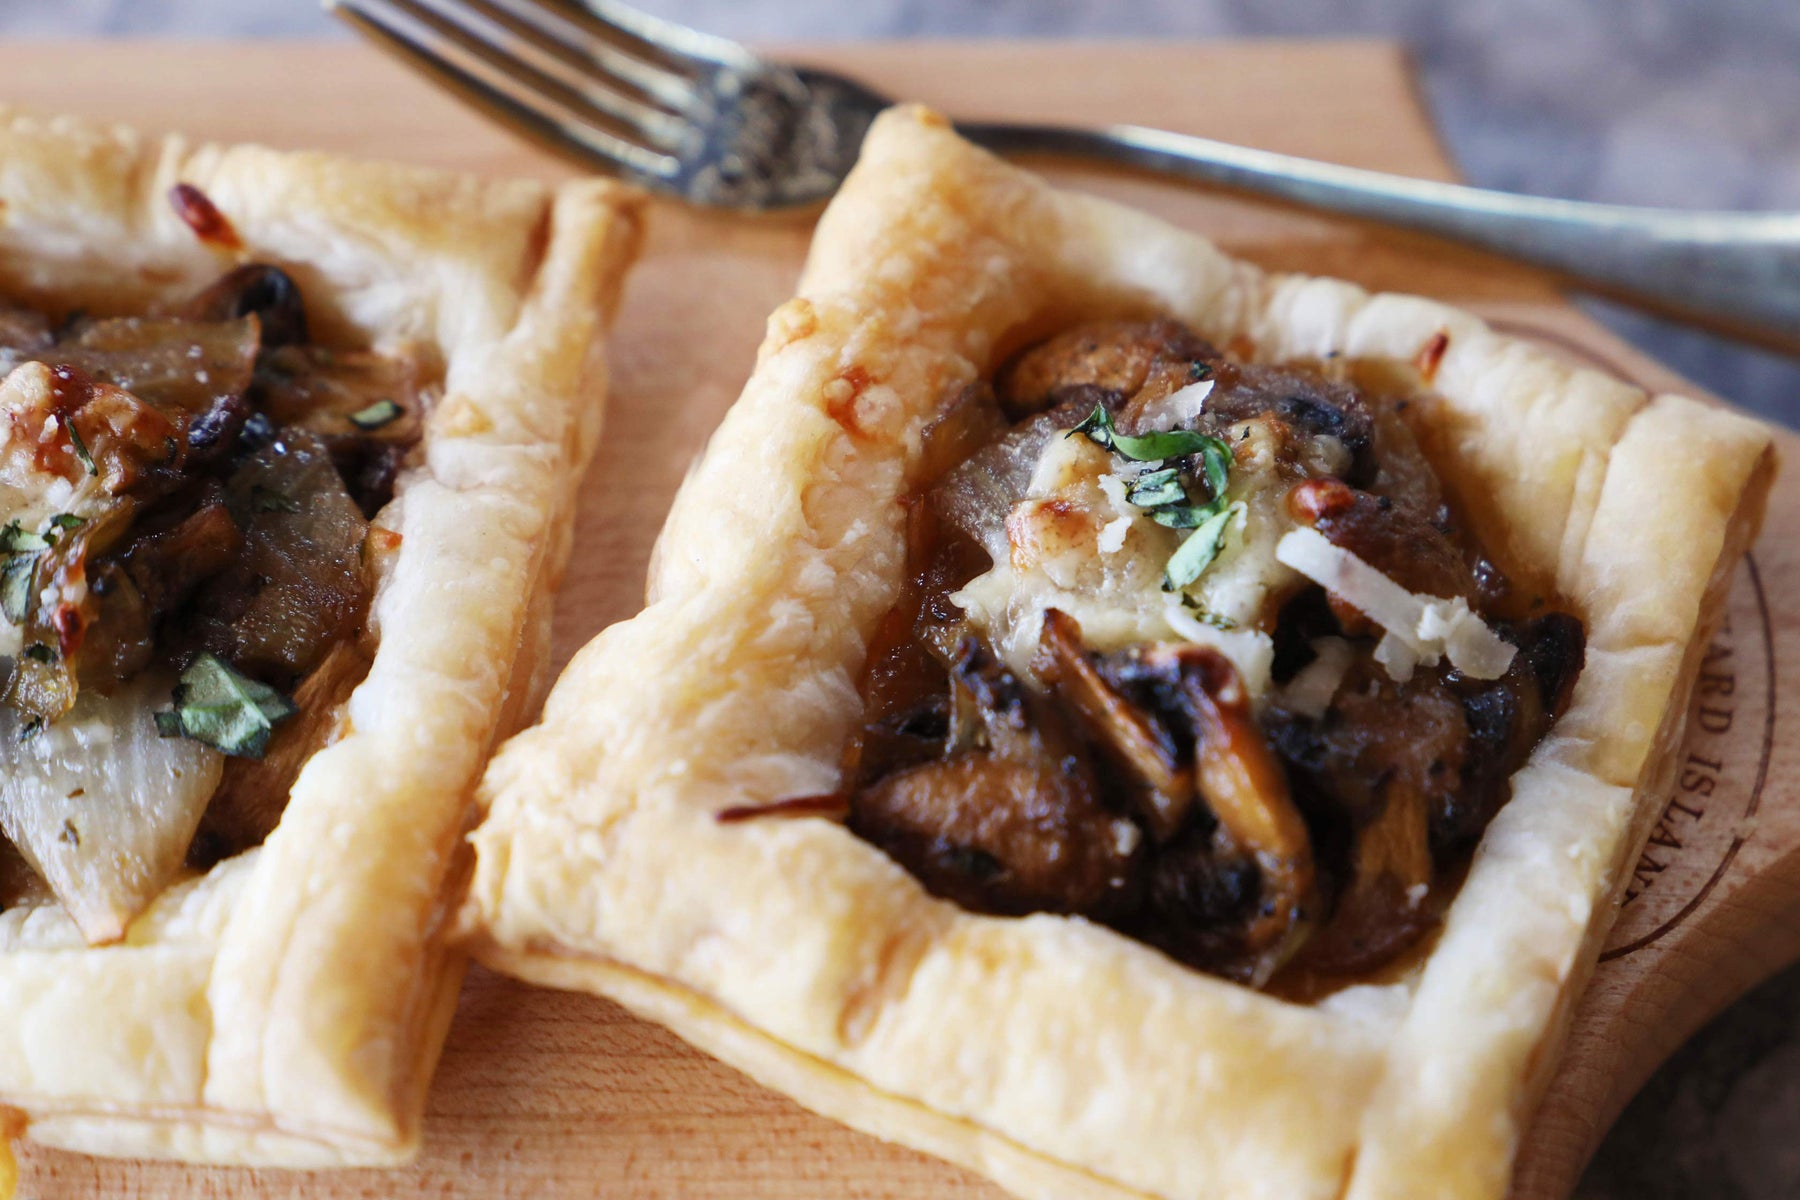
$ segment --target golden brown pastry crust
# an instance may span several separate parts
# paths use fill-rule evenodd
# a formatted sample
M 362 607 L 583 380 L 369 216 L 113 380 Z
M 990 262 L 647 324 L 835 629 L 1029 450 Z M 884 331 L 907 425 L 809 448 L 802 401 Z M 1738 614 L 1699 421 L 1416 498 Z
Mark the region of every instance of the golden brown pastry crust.
M 368 676 L 349 699 L 343 735 L 306 763 L 280 825 L 264 845 L 164 894 L 116 947 L 90 950 L 56 907 L 0 912 L 0 1119 L 23 1115 L 33 1140 L 83 1151 L 211 1162 L 318 1166 L 396 1162 L 416 1148 L 425 1087 L 453 1009 L 462 957 L 446 947 L 447 907 L 468 867 L 459 848 L 469 791 L 493 741 L 523 719 L 543 671 L 550 598 L 567 558 L 573 492 L 598 436 L 604 378 L 601 338 L 638 240 L 637 201 L 614 184 L 502 182 L 246 146 L 218 147 L 0 111 L 0 291 L 56 308 L 125 313 L 189 293 L 240 259 L 278 262 L 300 281 L 318 341 L 414 351 L 443 367 L 443 394 L 428 418 L 420 457 L 375 523 L 401 538 L 378 583 L 370 623 L 379 645 Z M 223 240 L 198 238 L 167 199 L 178 181 L 200 188 L 235 231 Z
M 1707 604 L 1755 530 L 1773 467 L 1767 432 L 1751 421 L 1576 368 L 1444 305 L 1328 280 L 1266 274 L 1153 219 L 1049 186 L 959 141 L 939 117 L 903 107 L 878 120 L 857 169 L 821 221 L 798 297 L 774 314 L 752 378 L 675 502 L 650 573 L 650 607 L 584 648 L 551 693 L 542 723 L 504 746 L 485 775 L 476 874 L 463 918 L 484 961 L 532 980 L 602 991 L 831 1117 L 970 1165 L 1028 1196 L 1482 1198 L 1502 1195 L 1534 1083 L 1554 1058 L 1558 1017 L 1580 985 L 1651 807 L 1643 802 L 1678 736 Z M 1012 349 L 1080 318 L 1171 313 L 1219 345 L 1248 345 L 1262 361 L 1344 354 L 1412 360 L 1441 334 L 1439 451 L 1504 520 L 1487 540 L 1551 580 L 1589 624 L 1590 655 L 1571 709 L 1518 776 L 1424 969 L 1394 986 L 1353 988 L 1314 1007 L 1290 1004 L 1181 967 L 1151 949 L 1078 919 L 981 917 L 934 898 L 883 853 L 821 818 L 718 824 L 717 810 L 835 788 L 841 749 L 857 723 L 865 644 L 902 584 L 901 510 L 924 426 L 964 383 L 990 372 Z

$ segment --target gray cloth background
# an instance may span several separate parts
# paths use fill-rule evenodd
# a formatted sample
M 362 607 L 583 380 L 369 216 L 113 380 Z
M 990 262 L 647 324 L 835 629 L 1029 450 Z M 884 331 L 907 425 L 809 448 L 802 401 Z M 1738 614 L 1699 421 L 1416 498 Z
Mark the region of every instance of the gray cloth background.
M 1476 184 L 1556 196 L 1692 208 L 1800 209 L 1800 0 L 1191 0 L 639 0 L 660 15 L 743 39 L 798 40 L 922 37 L 1179 37 L 1359 35 L 1397 38 L 1413 50 L 1431 109 L 1465 175 Z M 1798 968 L 1762 987 L 1694 1039 L 1654 1078 L 1615 1129 L 1579 1190 L 1582 1200 L 1788 1200 L 1800 1196 L 1800 972 Z M 307 0 L 0 0 L 0 36 L 338 36 L 338 27 Z M 1615 329 L 1699 383 L 1768 417 L 1800 428 L 1800 363 L 1604 305 L 1593 310 Z

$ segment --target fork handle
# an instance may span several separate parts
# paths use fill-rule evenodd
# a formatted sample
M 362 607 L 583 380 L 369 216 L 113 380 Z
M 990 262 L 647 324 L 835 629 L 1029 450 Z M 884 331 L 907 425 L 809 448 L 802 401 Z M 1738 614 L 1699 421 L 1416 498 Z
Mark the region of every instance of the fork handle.
M 1677 211 L 1526 196 L 1347 167 L 1131 125 L 1089 129 L 960 121 L 957 128 L 968 138 L 999 153 L 1068 155 L 1108 161 L 1285 200 L 1305 206 L 1445 236 L 1549 269 L 1567 282 L 1792 353 L 1800 353 L 1800 214 Z

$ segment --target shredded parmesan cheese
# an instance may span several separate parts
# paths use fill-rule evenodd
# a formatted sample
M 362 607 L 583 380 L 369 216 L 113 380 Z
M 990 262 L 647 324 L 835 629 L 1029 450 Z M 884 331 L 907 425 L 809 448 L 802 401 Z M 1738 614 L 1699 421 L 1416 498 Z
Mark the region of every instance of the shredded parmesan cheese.
M 1322 717 L 1329 707 L 1353 661 L 1354 652 L 1349 642 L 1340 637 L 1321 637 L 1310 641 L 1316 658 L 1289 681 L 1283 690 L 1282 701 L 1287 708 L 1301 715 L 1316 719 Z
M 1206 400 L 1214 389 L 1214 381 L 1209 379 L 1188 385 L 1144 405 L 1137 419 L 1139 429 L 1163 429 L 1188 427 L 1202 414 Z
M 1287 533 L 1275 549 L 1278 560 L 1342 598 L 1386 631 L 1375 657 L 1395 680 L 1405 682 L 1419 663 L 1430 667 L 1446 656 L 1457 670 L 1475 679 L 1496 679 L 1506 672 L 1517 650 L 1497 635 L 1460 597 L 1446 599 L 1409 592 L 1361 558 L 1336 545 L 1314 529 L 1302 527 Z
M 1111 824 L 1115 852 L 1122 856 L 1128 856 L 1135 850 L 1141 839 L 1141 830 L 1135 822 L 1123 819 L 1116 819 Z
M 1096 546 L 1103 554 L 1114 554 L 1122 549 L 1132 524 L 1132 517 L 1128 515 L 1121 515 L 1103 526 L 1096 539 Z

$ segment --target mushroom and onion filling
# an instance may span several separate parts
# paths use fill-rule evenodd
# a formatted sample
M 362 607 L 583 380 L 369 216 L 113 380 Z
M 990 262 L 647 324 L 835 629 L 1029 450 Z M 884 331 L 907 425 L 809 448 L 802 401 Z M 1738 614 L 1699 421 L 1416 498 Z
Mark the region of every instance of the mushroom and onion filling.
M 1306 995 L 1402 962 L 1437 926 L 1474 845 L 1509 790 L 1509 780 L 1566 704 L 1584 656 L 1583 624 L 1499 570 L 1450 501 L 1407 422 L 1408 402 L 1353 385 L 1350 365 L 1264 366 L 1233 361 L 1173 321 L 1085 324 L 1022 352 L 989 383 L 971 385 L 926 437 L 927 480 L 908 500 L 908 586 L 875 637 L 864 682 L 865 723 L 845 762 L 848 828 L 898 860 L 932 892 L 977 912 L 1078 914 L 1157 947 L 1190 967 Z
M 313 344 L 299 287 L 279 267 L 247 264 L 166 313 L 98 319 L 74 313 L 58 322 L 28 307 L 0 307 L 0 779 L 0 908 L 48 890 L 92 942 L 110 941 L 186 867 L 203 867 L 258 843 L 273 829 L 301 763 L 328 736 L 338 708 L 369 666 L 362 639 L 382 535 L 369 525 L 419 438 L 427 387 L 417 361 Z

